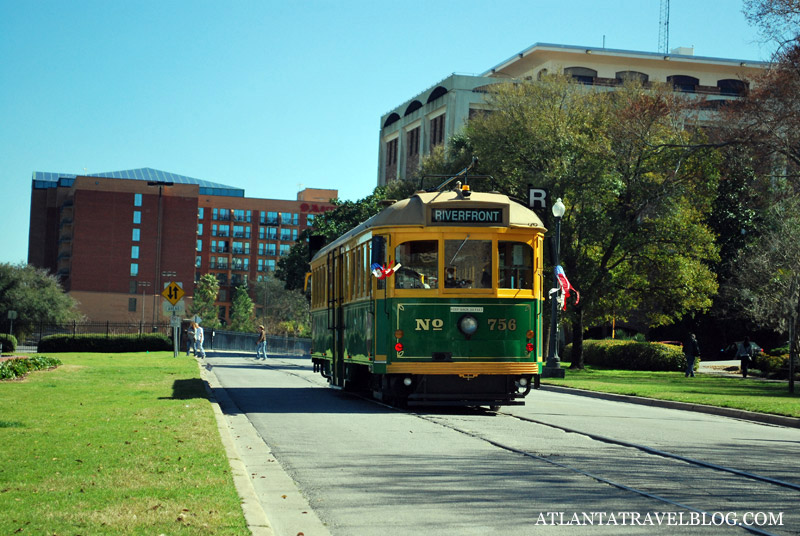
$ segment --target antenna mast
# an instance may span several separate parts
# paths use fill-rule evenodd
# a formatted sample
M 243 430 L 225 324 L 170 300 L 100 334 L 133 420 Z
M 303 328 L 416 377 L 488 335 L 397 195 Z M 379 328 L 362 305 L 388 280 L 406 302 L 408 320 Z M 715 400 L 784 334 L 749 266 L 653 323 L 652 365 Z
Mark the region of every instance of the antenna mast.
M 659 38 L 659 52 L 665 54 L 669 54 L 669 4 L 670 0 L 660 0 Z

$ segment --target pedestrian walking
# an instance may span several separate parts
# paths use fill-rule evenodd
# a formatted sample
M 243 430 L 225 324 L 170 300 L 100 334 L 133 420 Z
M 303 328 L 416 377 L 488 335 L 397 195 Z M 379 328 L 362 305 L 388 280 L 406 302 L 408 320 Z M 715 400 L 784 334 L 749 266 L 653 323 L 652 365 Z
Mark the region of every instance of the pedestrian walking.
M 750 341 L 749 336 L 746 336 L 743 342 L 737 344 L 737 358 L 740 359 L 740 365 L 743 377 L 743 378 L 747 378 L 748 370 L 752 364 L 754 353 L 754 348 Z
M 199 355 L 201 358 L 205 359 L 206 355 L 203 347 L 204 337 L 204 333 L 203 329 L 197 322 L 193 322 L 192 326 L 195 332 L 195 356 Z
M 694 370 L 695 358 L 700 355 L 699 345 L 697 341 L 695 333 L 690 333 L 690 334 L 683 348 L 687 363 L 687 366 L 685 374 L 686 377 L 695 377 Z
M 193 350 L 196 356 L 195 341 L 195 330 L 192 321 L 189 325 L 187 332 L 187 347 L 186 354 L 188 357 Z
M 259 325 L 257 329 L 259 336 L 256 347 L 256 359 L 260 359 L 265 360 L 267 356 L 266 351 L 266 337 L 265 328 L 263 325 Z

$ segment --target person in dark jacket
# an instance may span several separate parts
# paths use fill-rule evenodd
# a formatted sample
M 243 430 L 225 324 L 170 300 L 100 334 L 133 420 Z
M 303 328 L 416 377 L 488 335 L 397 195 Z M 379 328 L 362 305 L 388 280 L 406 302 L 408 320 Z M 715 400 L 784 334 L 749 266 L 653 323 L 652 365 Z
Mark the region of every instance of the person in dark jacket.
M 747 335 L 742 343 L 737 343 L 737 358 L 740 359 L 740 364 L 743 376 L 743 379 L 747 377 L 749 367 L 751 366 L 754 355 L 754 349 Z
M 685 343 L 683 348 L 687 363 L 687 366 L 685 374 L 686 377 L 695 377 L 694 370 L 695 358 L 700 355 L 699 346 L 696 337 L 694 333 L 690 333 L 689 337 Z

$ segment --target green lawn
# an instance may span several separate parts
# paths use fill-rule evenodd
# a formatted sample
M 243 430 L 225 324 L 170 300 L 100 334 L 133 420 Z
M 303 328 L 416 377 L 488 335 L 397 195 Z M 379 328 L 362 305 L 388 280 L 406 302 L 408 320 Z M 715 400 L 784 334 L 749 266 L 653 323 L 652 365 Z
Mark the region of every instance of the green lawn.
M 21 381 L 0 381 L 0 534 L 148 534 L 204 534 L 249 535 L 211 407 L 194 358 L 173 358 L 171 352 L 116 354 L 52 354 L 65 364 L 56 369 L 31 373 Z
M 622 394 L 732 408 L 795 417 L 800 417 L 800 384 L 797 385 L 793 396 L 788 392 L 788 382 L 772 382 L 762 381 L 754 378 L 728 377 L 698 373 L 695 377 L 686 378 L 682 372 L 656 372 L 598 369 L 587 366 L 585 370 L 569 370 L 569 363 L 561 363 L 566 369 L 566 379 L 546 379 L 541 383 L 608 393 Z

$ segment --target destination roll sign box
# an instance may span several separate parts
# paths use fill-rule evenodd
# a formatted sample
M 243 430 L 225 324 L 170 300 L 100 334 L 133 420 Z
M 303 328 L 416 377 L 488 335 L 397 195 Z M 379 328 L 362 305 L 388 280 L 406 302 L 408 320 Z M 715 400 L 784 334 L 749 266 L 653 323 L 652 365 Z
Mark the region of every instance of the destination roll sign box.
M 477 224 L 496 225 L 501 225 L 504 223 L 503 212 L 502 208 L 463 208 L 431 208 L 431 224 L 464 224 L 473 225 Z

